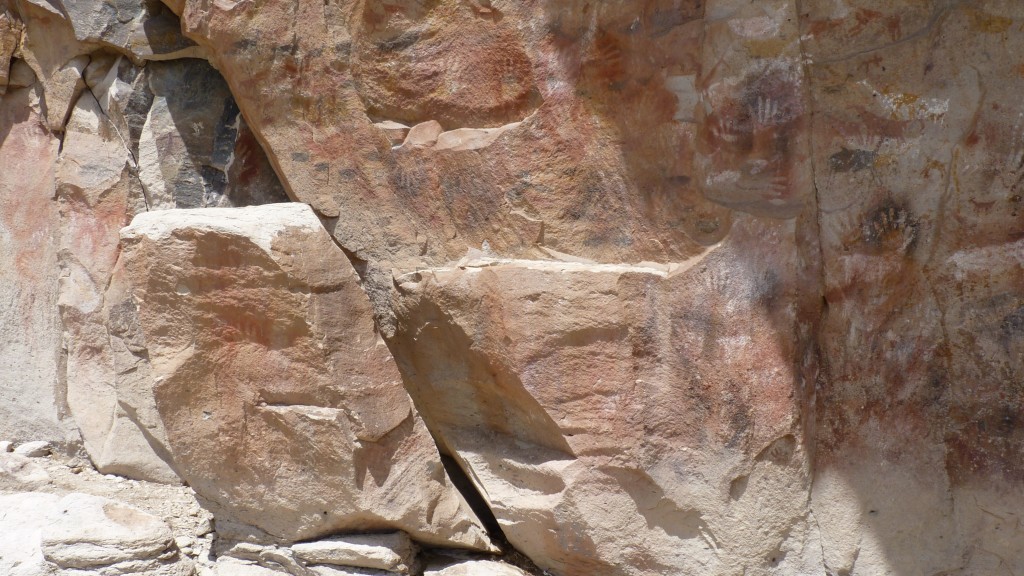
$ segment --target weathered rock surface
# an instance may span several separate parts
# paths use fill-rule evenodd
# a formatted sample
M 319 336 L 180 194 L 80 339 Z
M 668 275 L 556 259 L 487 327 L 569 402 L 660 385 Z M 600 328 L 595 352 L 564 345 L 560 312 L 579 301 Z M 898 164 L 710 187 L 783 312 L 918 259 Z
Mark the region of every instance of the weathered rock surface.
M 126 261 L 156 377 L 155 398 L 181 476 L 225 519 L 252 525 L 281 540 L 292 541 L 346 531 L 399 529 L 428 544 L 487 548 L 487 537 L 459 493 L 451 486 L 431 439 L 404 389 L 390 352 L 375 331 L 369 305 L 353 269 L 307 205 L 283 204 L 254 208 L 141 213 L 122 233 Z
M 525 572 L 510 565 L 487 561 L 464 561 L 462 562 L 448 562 L 431 565 L 424 571 L 424 576 L 528 576 Z
M 308 564 L 323 564 L 378 569 L 407 574 L 416 564 L 417 548 L 405 533 L 393 533 L 388 534 L 342 536 L 329 538 L 312 542 L 293 544 L 291 548 L 297 558 Z
M 844 12 L 827 0 L 802 3 L 813 107 L 815 184 L 819 195 L 824 292 L 828 306 L 820 335 L 825 368 L 815 405 L 817 467 L 814 496 L 828 567 L 840 574 L 981 574 L 1024 571 L 1024 532 L 1018 524 L 1024 515 L 1024 431 L 1022 427 L 1024 367 L 1024 206 L 1021 187 L 1024 107 L 1016 96 L 1024 86 L 1020 72 L 1010 73 L 1003 62 L 1019 60 L 1024 38 L 1014 31 L 1024 24 L 1024 6 L 1017 3 L 857 3 Z
M 728 232 L 731 211 L 700 196 L 693 167 L 695 97 L 678 96 L 699 72 L 703 9 L 700 1 L 582 2 L 412 1 L 320 3 L 304 0 L 290 4 L 233 4 L 199 1 L 186 2 L 182 15 L 187 35 L 207 48 L 294 196 L 332 220 L 332 232 L 346 249 L 373 266 L 388 262 L 407 269 L 454 260 L 486 241 L 500 255 L 528 255 L 536 244 L 602 261 L 683 260 Z M 387 121 L 414 127 L 404 145 L 393 148 L 394 134 Z M 789 204 L 787 214 L 799 213 L 799 206 Z M 786 160 L 797 164 L 800 151 Z
M 67 399 L 93 463 L 103 472 L 166 482 L 179 480 L 170 464 L 166 438 L 151 394 L 152 380 L 147 353 L 119 258 L 118 231 L 140 212 L 160 208 L 244 205 L 285 199 L 283 192 L 266 159 L 247 134 L 223 82 L 212 68 L 198 60 L 150 64 L 141 69 L 122 57 L 95 58 L 86 75 L 90 90 L 80 98 L 66 126 L 57 175 L 62 224 L 60 263 L 63 270 L 60 299 L 67 351 Z M 186 91 L 179 88 L 187 77 L 192 84 Z
M 0 384 L 4 391 L 0 434 L 18 440 L 45 438 L 62 450 L 78 442 L 79 433 L 92 460 L 102 471 L 167 482 L 178 481 L 167 461 L 166 441 L 153 403 L 146 351 L 118 261 L 118 232 L 136 213 L 152 208 L 244 205 L 286 200 L 283 188 L 239 113 L 220 75 L 205 62 L 196 59 L 144 63 L 149 60 L 199 54 L 196 45 L 182 36 L 175 16 L 159 2 L 96 3 L 24 2 L 5 4 L 0 17 L 0 63 L 7 92 L 0 106 L 6 110 L 0 140 L 3 189 L 3 258 L 9 258 L 3 293 L 15 295 L 2 323 L 12 336 L 0 339 Z M 6 169 L 33 165 L 32 171 Z
M 57 309 L 58 256 L 60 227 L 58 209 L 54 202 L 56 159 L 60 141 L 47 131 L 40 115 L 38 90 L 24 88 L 8 91 L 0 100 L 0 202 L 0 293 L 4 296 L 0 310 L 0 437 L 17 442 L 45 439 L 63 445 L 77 441 L 77 434 L 67 412 L 60 355 L 61 332 Z
M 94 574 L 102 576 L 125 574 L 146 574 L 154 576 L 189 576 L 195 573 L 192 562 L 178 554 L 166 524 L 158 518 L 131 506 L 104 498 L 83 494 L 70 494 L 64 497 L 42 492 L 28 492 L 0 495 L 0 531 L 5 537 L 0 540 L 0 571 L 11 576 L 69 576 L 75 574 Z
M 443 449 L 460 462 L 485 498 L 510 542 L 542 567 L 560 574 L 657 574 L 801 573 L 820 563 L 820 545 L 808 516 L 809 460 L 803 441 L 801 401 L 808 372 L 802 364 L 814 342 L 800 326 L 802 315 L 813 312 L 819 297 L 800 282 L 807 277 L 797 256 L 798 229 L 792 221 L 766 221 L 745 217 L 736 220 L 728 240 L 686 264 L 636 266 L 483 259 L 456 268 L 424 270 L 399 277 L 399 332 L 393 343 L 413 397 Z
M 50 482 L 50 477 L 44 468 L 27 456 L 0 451 L 0 490 L 6 490 L 23 491 L 36 489 Z
M 51 452 L 51 444 L 47 441 L 31 441 L 19 445 L 14 449 L 14 453 L 18 455 L 32 458 L 48 456 Z
M 297 536 L 343 527 L 334 512 L 374 531 L 419 528 L 436 542 L 482 547 L 482 533 L 448 485 L 423 425 L 475 486 L 514 545 L 556 574 L 1024 574 L 1024 432 L 1024 322 L 1023 107 L 1024 4 L 1010 0 L 622 0 L 590 1 L 434 0 L 243 2 L 199 0 L 20 0 L 0 5 L 0 355 L 0 438 L 50 441 L 57 457 L 81 440 L 102 471 L 173 482 L 171 455 L 181 450 L 227 536 L 259 540 L 255 525 L 286 542 L 261 543 L 255 556 L 217 564 L 222 574 L 332 575 L 373 571 L 306 562 L 289 543 Z M 157 371 L 117 244 L 117 230 L 146 209 L 252 205 L 286 198 L 310 204 L 352 261 L 423 422 L 408 405 L 347 262 L 338 249 L 321 263 L 220 232 L 187 240 L 201 259 L 147 255 L 157 274 L 134 274 L 152 302 L 179 303 L 189 314 L 162 313 Z M 53 461 L 0 454 L 3 490 L 50 489 Z M 0 571 L 54 568 L 19 534 Z M 379 400 L 366 391 L 364 377 L 389 386 Z M 158 376 L 165 403 L 159 412 L 151 391 Z M 227 80 L 201 59 L 155 60 L 208 55 Z M 306 280 L 345 276 L 335 287 Z M 160 411 L 175 424 L 169 440 Z M 377 466 L 418 461 L 419 468 Z

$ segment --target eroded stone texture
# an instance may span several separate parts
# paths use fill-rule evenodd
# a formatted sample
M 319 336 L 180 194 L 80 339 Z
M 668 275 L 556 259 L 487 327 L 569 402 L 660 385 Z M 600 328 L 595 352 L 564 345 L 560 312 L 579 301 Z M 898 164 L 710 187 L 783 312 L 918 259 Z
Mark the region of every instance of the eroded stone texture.
M 602 261 L 675 260 L 692 256 L 727 233 L 732 211 L 701 196 L 693 167 L 696 92 L 703 28 L 701 2 L 654 0 L 615 2 L 410 1 L 321 3 L 304 0 L 287 4 L 187 2 L 182 17 L 188 35 L 208 48 L 293 195 L 333 221 L 332 232 L 347 250 L 376 267 L 387 262 L 406 268 L 457 259 L 485 242 L 499 255 L 527 255 L 536 244 Z M 435 140 L 394 148 L 389 121 L 408 126 L 436 121 L 443 131 Z
M 292 541 L 346 531 L 401 529 L 426 544 L 487 548 L 487 537 L 459 493 L 451 486 L 432 441 L 406 393 L 391 355 L 374 329 L 370 307 L 355 272 L 307 205 L 281 204 L 257 208 L 141 213 L 121 235 L 156 379 L 155 395 L 180 474 L 223 520 L 250 524 L 281 540 Z
M 796 248 L 798 230 L 794 223 L 743 218 L 735 222 L 729 240 L 682 266 L 632 266 L 486 259 L 455 268 L 424 270 L 399 277 L 399 334 L 393 343 L 412 395 L 442 447 L 460 461 L 489 504 L 510 542 L 541 566 L 559 574 L 798 574 L 820 562 L 820 547 L 808 515 L 809 470 L 801 426 L 801 405 L 810 335 L 799 327 L 801 315 L 814 310 L 818 296 L 801 283 L 805 278 Z
M 1024 112 L 1021 108 L 1024 5 L 1017 1 L 873 0 L 612 0 L 604 1 L 422 0 L 253 2 L 167 0 L 226 77 L 236 101 L 210 66 L 198 61 L 140 65 L 140 61 L 197 50 L 167 26 L 174 17 L 154 2 L 22 1 L 0 18 L 0 86 L 7 84 L 1 166 L 38 166 L 10 198 L 11 170 L 1 172 L 7 286 L 15 286 L 3 328 L 5 392 L 19 441 L 61 432 L 61 374 L 70 374 L 68 398 L 95 462 L 114 471 L 113 446 L 158 445 L 146 344 L 112 241 L 115 228 L 142 209 L 257 204 L 283 195 L 258 148 L 264 144 L 294 198 L 312 205 L 362 273 L 379 325 L 405 369 L 406 382 L 441 445 L 470 475 L 515 545 L 558 574 L 977 574 L 1024 573 L 1021 400 Z M 234 412 L 287 423 L 260 442 L 338 428 L 322 412 L 292 412 L 256 402 Z M 254 274 L 248 288 L 289 331 L 295 317 L 275 307 L 299 297 Z M 53 273 L 59 246 L 68 369 L 56 368 Z M 274 326 L 215 324 L 248 317 L 233 304 L 209 316 L 212 342 Z M 267 342 L 252 372 L 276 383 L 295 363 L 265 364 L 286 353 Z M 275 547 L 262 562 L 276 570 L 304 568 Z M 53 185 L 56 142 L 42 127 L 66 134 L 57 185 Z M 60 240 L 44 188 L 61 200 Z M 153 287 L 155 299 L 187 298 L 167 283 Z M 225 506 L 245 507 L 251 494 L 224 493 Z M 248 373 L 237 359 L 212 374 Z M 260 471 L 287 458 L 273 448 Z M 225 569 L 253 573 L 269 570 L 253 563 Z M 210 239 L 204 255 L 235 244 Z M 358 503 L 375 511 L 382 499 Z
M 67 353 L 67 401 L 94 465 L 102 472 L 164 482 L 178 481 L 169 459 L 166 437 L 152 397 L 152 380 L 147 351 L 121 264 L 118 231 L 138 213 L 157 208 L 192 207 L 260 203 L 284 198 L 282 189 L 259 147 L 255 148 L 218 73 L 202 61 L 156 62 L 141 68 L 115 55 L 94 55 L 84 77 L 89 89 L 82 94 L 66 126 L 57 175 L 57 191 L 61 209 L 60 301 Z
M 116 0 L 112 1 L 92 0 L 58 0 L 52 3 L 63 11 L 74 31 L 75 37 L 80 42 L 113 48 L 130 56 L 135 60 L 166 60 L 180 58 L 201 58 L 205 55 L 194 43 L 182 36 L 177 16 L 170 9 L 157 0 Z
M 819 202 L 827 311 L 820 338 L 827 371 L 816 402 L 817 460 L 814 507 L 821 524 L 827 566 L 838 573 L 864 574 L 1007 573 L 1024 570 L 1024 531 L 1019 526 L 1024 478 L 1021 472 L 1024 338 L 1019 320 L 1024 304 L 1024 212 L 1021 201 L 1022 109 L 1018 96 L 1024 80 L 1015 68 L 1024 45 L 1017 31 L 1024 23 L 1024 7 L 1012 2 L 914 3 L 805 1 L 803 19 L 814 106 L 814 167 Z
M 0 436 L 15 441 L 50 440 L 62 445 L 76 441 L 78 435 L 66 409 L 60 352 L 61 332 L 57 311 L 58 258 L 60 218 L 54 201 L 56 161 L 59 140 L 47 131 L 40 114 L 38 92 L 31 88 L 8 91 L 0 100 L 0 212 L 0 293 L 4 296 L 0 310 Z

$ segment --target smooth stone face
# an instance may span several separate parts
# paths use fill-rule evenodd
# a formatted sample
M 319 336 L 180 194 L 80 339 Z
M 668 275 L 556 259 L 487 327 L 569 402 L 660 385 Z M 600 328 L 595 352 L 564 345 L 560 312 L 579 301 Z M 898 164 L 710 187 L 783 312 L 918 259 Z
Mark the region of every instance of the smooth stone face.
M 21 444 L 14 449 L 14 453 L 18 455 L 33 458 L 48 456 L 51 452 L 51 446 L 49 442 L 45 441 L 34 441 Z
M 527 576 L 527 573 L 511 565 L 489 561 L 464 561 L 451 563 L 439 563 L 428 567 L 423 576 Z
M 123 268 L 119 263 L 118 230 L 129 222 L 134 212 L 145 209 L 144 191 L 133 174 L 124 142 L 92 93 L 80 99 L 68 123 L 58 165 L 58 194 L 62 225 L 60 263 L 63 276 L 59 285 L 61 317 L 67 349 L 66 371 L 67 401 L 92 462 L 100 472 L 162 482 L 175 482 L 180 480 L 161 455 L 166 456 L 166 439 L 154 408 L 151 393 L 133 395 L 122 392 L 137 375 L 148 376 L 147 365 L 125 349 L 112 325 L 116 326 L 127 299 L 123 289 Z M 142 381 L 143 392 L 149 392 L 150 382 Z
M 68 352 L 66 364 L 67 400 L 93 464 L 102 472 L 161 482 L 181 482 L 169 457 L 166 436 L 152 397 L 152 375 L 144 336 L 138 325 L 136 306 L 130 295 L 120 254 L 118 232 L 137 213 L 156 208 L 225 206 L 283 200 L 285 195 L 266 159 L 245 126 L 220 76 L 205 61 L 151 62 L 144 69 L 133 65 L 125 57 L 93 57 L 85 75 L 90 90 L 79 99 L 67 124 L 56 177 L 62 227 L 60 259 L 60 311 Z
M 416 563 L 417 548 L 406 534 L 400 532 L 391 534 L 341 536 L 310 542 L 293 544 L 291 548 L 297 558 L 308 564 L 324 564 L 378 569 L 407 574 Z
M 4 537 L 0 539 L 0 573 L 16 576 L 52 576 L 55 568 L 44 559 L 41 549 L 40 534 L 49 521 L 48 514 L 55 509 L 61 497 L 52 494 L 37 492 L 17 492 L 8 494 L 0 494 L 0 532 Z
M 122 233 L 125 257 L 156 378 L 156 400 L 177 466 L 184 479 L 223 519 L 254 526 L 279 540 L 296 541 L 344 531 L 402 530 L 424 543 L 481 549 L 489 546 L 482 528 L 447 477 L 434 444 L 409 399 L 390 353 L 374 329 L 369 302 L 343 252 L 335 245 L 309 207 L 298 203 L 239 209 L 174 210 L 141 214 Z
M 174 547 L 170 529 L 162 520 L 137 508 L 103 498 L 84 494 L 70 494 L 59 501 L 51 514 L 49 523 L 41 533 L 43 554 L 45 558 L 63 568 L 78 569 L 112 565 L 124 562 L 155 559 Z

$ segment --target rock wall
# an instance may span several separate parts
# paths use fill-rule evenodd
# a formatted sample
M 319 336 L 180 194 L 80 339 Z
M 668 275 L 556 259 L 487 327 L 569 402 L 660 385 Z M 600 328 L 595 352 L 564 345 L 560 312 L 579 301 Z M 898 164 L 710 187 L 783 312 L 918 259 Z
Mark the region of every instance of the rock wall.
M 28 574 L 124 571 L 129 561 L 160 573 L 318 576 L 327 574 L 788 575 L 1012 574 L 1024 571 L 1024 203 L 1024 107 L 1024 7 L 1014 0 L 567 0 L 296 0 L 292 2 L 185 0 L 5 0 L 0 7 L 0 285 L 8 303 L 0 312 L 0 438 L 23 446 L 0 465 L 0 488 L 18 507 L 39 500 L 43 517 L 77 482 L 57 489 L 25 457 L 46 451 L 24 441 L 49 441 L 56 459 L 143 481 L 174 485 L 214 517 L 199 546 L 155 528 L 141 557 L 123 535 L 115 555 L 96 563 L 43 532 Z M 181 519 L 156 509 L 176 531 Z

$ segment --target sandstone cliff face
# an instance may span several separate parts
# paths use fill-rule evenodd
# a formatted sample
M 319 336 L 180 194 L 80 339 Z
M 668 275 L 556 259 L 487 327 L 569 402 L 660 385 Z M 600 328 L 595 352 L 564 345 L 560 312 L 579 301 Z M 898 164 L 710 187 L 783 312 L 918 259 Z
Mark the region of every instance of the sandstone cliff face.
M 0 278 L 8 303 L 0 313 L 0 440 L 47 440 L 66 453 L 81 446 L 99 471 L 167 483 L 185 482 L 214 515 L 220 544 L 194 569 L 219 574 L 347 574 L 369 569 L 447 574 L 516 572 L 465 555 L 500 547 L 526 571 L 563 575 L 746 574 L 1006 574 L 1024 572 L 1024 427 L 1024 107 L 1024 8 L 1016 1 L 876 0 L 532 0 L 61 1 L 18 0 L 0 10 Z M 5 468 L 19 490 L 36 489 L 44 476 L 16 458 Z M 337 535 L 398 530 L 365 550 Z

